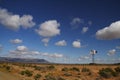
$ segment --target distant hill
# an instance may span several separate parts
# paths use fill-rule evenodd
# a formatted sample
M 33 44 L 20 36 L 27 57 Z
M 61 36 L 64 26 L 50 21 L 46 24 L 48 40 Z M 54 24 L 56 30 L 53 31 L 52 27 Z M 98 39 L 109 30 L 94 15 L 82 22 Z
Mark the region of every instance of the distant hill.
M 24 58 L 17 58 L 5 57 L 0 57 L 0 61 L 11 62 L 16 62 L 29 63 L 49 63 L 47 60 L 43 59 L 36 59 Z

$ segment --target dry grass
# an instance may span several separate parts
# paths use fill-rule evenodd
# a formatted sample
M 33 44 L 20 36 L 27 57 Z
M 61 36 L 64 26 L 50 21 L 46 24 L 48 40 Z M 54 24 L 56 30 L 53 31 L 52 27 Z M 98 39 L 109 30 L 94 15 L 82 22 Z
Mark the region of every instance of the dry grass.
M 110 68 L 114 69 L 116 67 L 120 66 L 120 65 L 79 65 L 75 64 L 77 65 L 71 64 L 72 65 L 68 64 L 70 65 L 64 64 L 33 64 L 17 63 L 1 63 L 0 66 L 0 71 L 3 71 L 1 72 L 8 71 L 5 68 L 5 66 L 10 66 L 11 69 L 8 72 L 21 78 L 21 80 L 35 80 L 34 77 L 36 74 L 40 74 L 41 75 L 40 79 L 37 80 L 47 80 L 46 77 L 47 76 L 54 78 L 55 79 L 48 79 L 51 80 L 63 80 L 59 78 L 64 78 L 64 80 L 120 80 L 120 77 L 119 76 L 115 77 L 108 78 L 108 79 L 101 77 L 98 73 L 100 69 L 105 68 Z M 23 71 L 24 71 L 27 70 L 31 71 L 33 75 L 29 77 L 25 75 L 21 75 L 20 72 Z M 86 68 L 90 70 L 87 72 L 83 72 L 81 71 L 84 68 Z M 69 69 L 66 71 L 62 71 L 63 67 L 64 69 L 65 67 Z M 73 68 L 77 68 L 76 70 L 72 69 Z M 80 71 L 77 71 L 78 68 Z M 37 67 L 38 69 L 35 68 Z

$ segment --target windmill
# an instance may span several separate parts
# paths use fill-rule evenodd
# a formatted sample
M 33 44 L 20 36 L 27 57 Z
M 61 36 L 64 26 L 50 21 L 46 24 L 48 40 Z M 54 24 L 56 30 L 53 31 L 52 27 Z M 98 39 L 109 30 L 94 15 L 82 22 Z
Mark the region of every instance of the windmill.
M 3 47 L 4 46 L 0 45 L 0 53 L 2 51 Z
M 94 62 L 94 55 L 98 52 L 95 50 L 91 50 L 90 53 L 92 56 L 92 62 L 94 65 L 95 60 Z
M 3 49 L 3 46 L 0 44 L 0 53 L 1 53 L 2 50 Z M 1 55 L 1 54 L 0 54 Z M 1 56 L 0 56 L 1 57 Z

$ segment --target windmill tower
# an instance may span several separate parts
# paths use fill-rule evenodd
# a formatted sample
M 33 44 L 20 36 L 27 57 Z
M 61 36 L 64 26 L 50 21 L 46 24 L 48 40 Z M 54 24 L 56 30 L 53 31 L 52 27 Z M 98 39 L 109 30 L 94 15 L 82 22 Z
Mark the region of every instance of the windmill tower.
M 96 50 L 91 50 L 90 53 L 92 56 L 92 63 L 93 65 L 95 63 L 94 59 L 95 61 L 94 56 L 97 52 Z
M 1 46 L 0 44 L 0 54 L 3 48 L 2 44 Z

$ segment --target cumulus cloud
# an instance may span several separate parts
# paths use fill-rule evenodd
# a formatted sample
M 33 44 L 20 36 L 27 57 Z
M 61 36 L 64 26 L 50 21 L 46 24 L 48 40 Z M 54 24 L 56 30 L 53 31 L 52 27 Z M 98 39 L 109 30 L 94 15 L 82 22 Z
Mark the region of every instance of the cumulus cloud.
M 45 23 L 40 24 L 39 29 L 34 30 L 39 34 L 37 35 L 39 35 L 43 37 L 42 41 L 46 47 L 47 45 L 48 47 L 48 43 L 50 39 L 50 38 L 55 36 L 60 35 L 60 31 L 59 26 L 60 28 L 60 23 L 59 23 L 55 20 L 49 20 L 47 21 L 43 22 Z
M 48 42 L 50 41 L 50 38 L 45 38 L 41 40 L 44 44 L 44 46 L 48 46 Z
M 59 23 L 55 20 L 50 20 L 46 21 L 44 23 L 40 24 L 40 25 L 39 29 L 34 30 L 41 36 L 46 37 L 52 37 L 58 35 L 60 35 L 60 28 L 59 30 L 60 23 Z
M 117 22 L 113 22 L 110 26 L 104 28 L 97 31 L 96 34 L 97 39 L 106 40 L 119 39 L 120 37 L 120 21 L 115 21 Z
M 58 58 L 62 58 L 63 56 L 63 54 L 53 53 L 55 54 L 51 54 L 50 57 Z
M 24 45 L 22 46 L 16 46 L 18 47 L 14 50 L 10 50 L 9 52 L 12 58 L 13 57 L 18 57 L 23 58 L 32 57 L 30 58 L 37 57 L 39 54 L 39 58 L 40 56 L 43 57 L 49 58 L 47 57 L 55 59 L 53 58 L 62 58 L 65 56 L 63 54 L 55 53 L 49 53 L 36 51 L 30 50 L 25 46 Z
M 108 51 L 108 55 L 113 55 L 117 52 L 115 51 L 117 50 L 113 49 Z
M 70 24 L 73 25 L 79 24 L 84 22 L 83 21 L 83 20 L 77 17 L 75 19 L 74 17 Z
M 88 21 L 88 25 L 92 26 L 90 25 L 92 25 L 92 21 Z
M 22 46 L 16 46 L 18 47 L 14 50 L 10 50 L 9 52 L 12 57 L 15 56 L 13 57 L 18 57 L 23 58 L 24 57 L 25 58 L 29 56 L 30 58 L 30 56 L 33 57 L 33 55 L 37 55 L 42 54 L 38 51 L 34 51 L 30 50 L 25 46 L 24 45 Z
M 24 27 L 25 29 L 33 27 L 35 24 L 32 20 L 33 20 L 33 17 L 30 15 L 23 15 L 20 19 L 20 23 L 22 27 L 23 25 L 23 29 Z
M 82 29 L 82 33 L 86 33 L 87 32 L 89 28 L 87 27 L 83 27 Z
M 63 40 L 56 42 L 55 45 L 60 46 L 66 46 L 67 44 L 68 43 L 64 40 Z
M 81 47 L 81 43 L 78 39 L 77 41 L 73 41 L 72 45 L 74 46 L 72 47 L 79 48 Z
M 13 13 L 7 11 L 9 10 L 0 8 L 0 24 L 1 24 L 10 29 L 14 30 L 18 30 L 20 27 L 21 26 L 26 29 L 26 28 L 30 28 L 34 26 L 36 24 L 32 21 L 33 19 L 34 18 L 30 15 L 25 15 L 21 16 L 17 14 L 13 14 Z
M 90 59 L 90 56 L 81 56 L 77 59 L 79 60 L 77 61 L 86 60 Z
M 83 20 L 77 17 L 75 18 L 73 18 L 70 24 L 71 24 L 71 25 L 73 29 L 77 29 L 79 27 L 80 23 L 83 23 Z
M 3 48 L 3 47 L 0 43 L 0 52 Z
M 15 40 L 11 40 L 9 41 L 13 44 L 19 44 L 23 42 L 22 40 L 18 39 L 13 39 Z
M 116 49 L 120 49 L 120 46 L 116 46 Z
M 16 50 L 19 51 L 27 51 L 29 49 L 25 46 L 18 46 Z
M 63 54 L 53 53 L 55 54 L 43 53 L 41 54 L 44 56 L 56 58 L 63 58 L 65 56 Z

